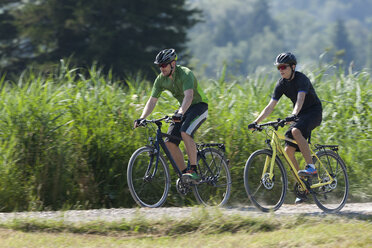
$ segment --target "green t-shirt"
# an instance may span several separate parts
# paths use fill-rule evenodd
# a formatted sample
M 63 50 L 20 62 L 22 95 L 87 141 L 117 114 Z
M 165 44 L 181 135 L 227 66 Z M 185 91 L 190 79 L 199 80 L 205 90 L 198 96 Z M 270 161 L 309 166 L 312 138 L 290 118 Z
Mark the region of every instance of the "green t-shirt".
M 193 98 L 192 105 L 201 102 L 208 103 L 208 99 L 206 97 L 204 93 L 201 89 L 194 75 L 191 70 L 185 67 L 177 65 L 174 72 L 172 76 L 173 80 L 168 77 L 166 77 L 161 74 L 156 78 L 154 83 L 151 95 L 152 97 L 159 98 L 162 92 L 166 90 L 170 91 L 174 97 L 178 100 L 181 106 L 184 96 L 184 91 L 189 89 L 193 89 Z

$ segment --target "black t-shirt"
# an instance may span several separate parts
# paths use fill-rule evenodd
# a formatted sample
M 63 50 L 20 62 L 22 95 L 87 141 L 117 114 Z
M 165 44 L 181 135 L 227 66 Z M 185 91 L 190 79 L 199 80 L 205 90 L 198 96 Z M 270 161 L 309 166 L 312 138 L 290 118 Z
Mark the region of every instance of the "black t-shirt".
M 289 81 L 283 78 L 279 79 L 275 87 L 274 92 L 272 99 L 279 100 L 283 94 L 290 98 L 294 106 L 297 100 L 297 96 L 299 92 L 305 92 L 306 94 L 304 102 L 299 114 L 304 112 L 308 110 L 315 109 L 319 108 L 320 112 L 322 108 L 320 100 L 319 99 L 308 77 L 306 77 L 303 73 L 296 71 L 293 80 Z

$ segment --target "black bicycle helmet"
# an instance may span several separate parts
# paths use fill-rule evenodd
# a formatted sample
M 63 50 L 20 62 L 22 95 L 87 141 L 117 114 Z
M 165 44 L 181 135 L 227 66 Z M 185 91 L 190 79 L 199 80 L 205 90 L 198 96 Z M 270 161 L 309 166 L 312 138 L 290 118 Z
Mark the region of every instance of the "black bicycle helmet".
M 285 64 L 294 65 L 292 64 L 296 65 L 297 63 L 296 57 L 291 53 L 289 52 L 284 52 L 286 53 L 281 53 L 276 57 L 274 65 Z
M 169 49 L 165 49 L 159 52 L 156 57 L 154 63 L 157 64 L 166 64 L 172 62 L 173 60 L 177 60 L 177 55 L 175 51 L 175 49 L 171 48 Z

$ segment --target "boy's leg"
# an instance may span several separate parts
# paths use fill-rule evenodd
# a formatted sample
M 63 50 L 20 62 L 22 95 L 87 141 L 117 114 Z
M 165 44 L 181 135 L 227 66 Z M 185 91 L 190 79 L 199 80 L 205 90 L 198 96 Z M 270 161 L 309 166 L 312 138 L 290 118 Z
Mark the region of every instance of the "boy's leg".
M 312 161 L 310 149 L 307 141 L 303 136 L 301 132 L 298 128 L 293 128 L 291 132 L 298 145 L 299 148 L 307 164 L 312 164 Z
M 299 165 L 295 157 L 296 148 L 292 146 L 288 145 L 285 146 L 285 151 L 290 159 L 292 163 L 295 167 L 298 172 L 299 169 Z

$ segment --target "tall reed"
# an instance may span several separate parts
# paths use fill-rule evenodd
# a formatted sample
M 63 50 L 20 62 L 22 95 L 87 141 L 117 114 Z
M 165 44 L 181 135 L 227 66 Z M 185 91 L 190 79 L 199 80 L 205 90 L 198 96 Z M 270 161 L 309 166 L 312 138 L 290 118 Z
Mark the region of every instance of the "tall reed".
M 134 150 L 147 143 L 147 137 L 152 131 L 145 129 L 132 129 L 133 120 L 138 118 L 151 92 L 151 84 L 141 78 L 139 73 L 136 78 L 119 81 L 110 74 L 105 75 L 94 65 L 85 71 L 70 68 L 63 63 L 52 73 L 45 74 L 27 70 L 15 81 L 7 81 L 1 76 L 0 86 L 0 211 L 114 207 L 132 207 L 134 203 L 129 194 L 126 182 L 126 167 L 129 159 Z M 351 184 L 351 199 L 356 200 L 372 200 L 370 178 L 372 172 L 370 151 L 371 135 L 371 92 L 372 86 L 370 74 L 362 72 L 347 75 L 330 70 L 330 66 L 307 71 L 320 97 L 324 102 L 324 120 L 321 126 L 313 132 L 313 142 L 338 144 L 341 146 L 340 153 L 347 165 Z M 245 203 L 246 199 L 243 182 L 243 166 L 252 151 L 264 147 L 264 134 L 248 132 L 247 126 L 269 101 L 276 80 L 266 75 L 258 74 L 242 79 L 227 80 L 223 72 L 221 77 L 215 80 L 202 80 L 201 83 L 209 99 L 209 118 L 196 135 L 196 140 L 206 142 L 225 142 L 227 149 L 227 156 L 230 160 L 233 183 L 232 203 Z M 178 103 L 165 91 L 151 117 L 158 117 L 173 113 Z M 286 116 L 291 110 L 291 103 L 283 98 L 270 118 L 274 119 Z M 174 186 L 166 204 L 173 205 L 193 204 L 193 197 L 183 198 L 179 197 Z M 327 75 L 331 71 L 334 75 Z

